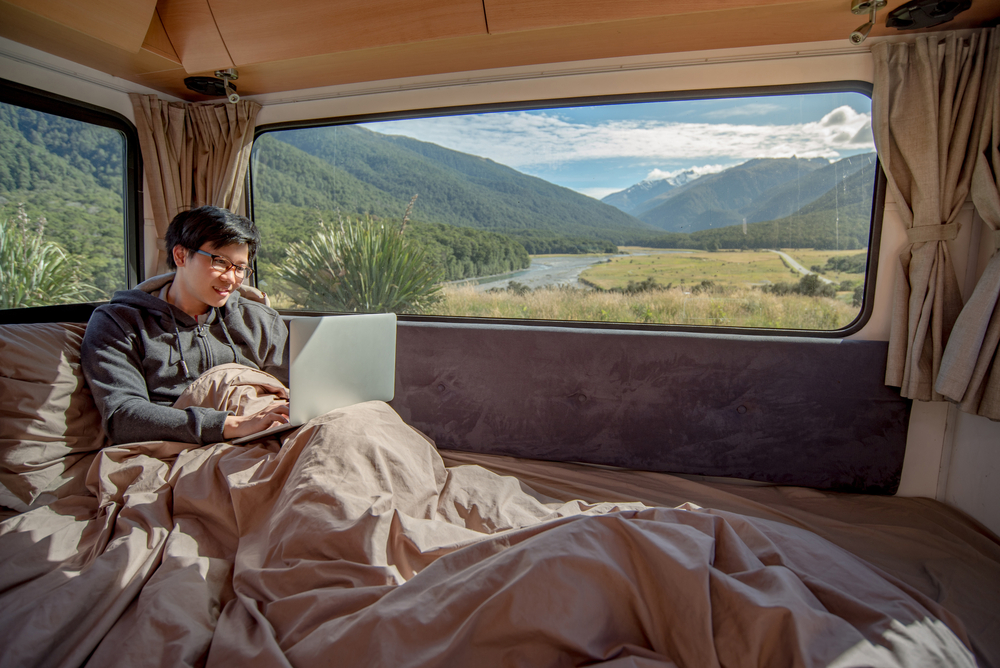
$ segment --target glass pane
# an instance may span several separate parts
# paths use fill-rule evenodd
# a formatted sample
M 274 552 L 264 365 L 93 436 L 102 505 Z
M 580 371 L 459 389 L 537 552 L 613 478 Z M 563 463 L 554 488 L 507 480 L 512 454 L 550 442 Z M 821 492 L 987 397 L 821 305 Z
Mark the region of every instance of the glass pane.
M 257 140 L 252 165 L 255 212 L 265 243 L 259 261 L 260 279 L 280 307 L 340 310 L 379 310 L 459 316 L 832 330 L 845 327 L 859 315 L 864 282 L 876 164 L 870 121 L 870 98 L 859 93 L 843 92 L 740 98 L 629 103 L 418 118 L 270 132 Z M 393 286 L 412 287 L 412 300 L 390 297 Z
M 116 130 L 0 102 L 0 308 L 17 308 L 109 299 L 113 291 L 125 288 L 123 175 L 125 148 L 124 137 Z

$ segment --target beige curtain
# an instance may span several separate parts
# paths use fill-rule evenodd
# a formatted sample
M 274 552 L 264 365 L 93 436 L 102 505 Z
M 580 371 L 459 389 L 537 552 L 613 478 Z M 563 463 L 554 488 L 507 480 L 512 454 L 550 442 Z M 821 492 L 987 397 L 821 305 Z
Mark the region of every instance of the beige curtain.
M 993 255 L 968 302 L 958 318 L 942 358 L 941 369 L 935 387 L 937 392 L 960 405 L 961 410 L 1000 421 L 1000 297 L 1000 191 L 998 184 L 1000 168 L 1000 31 L 992 28 L 988 33 L 988 56 L 980 107 L 981 121 L 971 185 L 971 196 L 977 211 L 992 232 Z
M 960 37 L 951 32 L 947 36 L 921 35 L 911 44 L 880 43 L 872 48 L 875 68 L 873 100 L 873 128 L 878 154 L 910 241 L 900 257 L 893 305 L 886 384 L 900 387 L 903 396 L 923 400 L 943 399 L 934 389 L 945 345 L 963 304 L 946 240 L 955 239 L 959 228 L 956 219 L 968 195 L 977 146 L 973 133 L 980 88 L 984 75 L 985 41 L 983 32 Z
M 229 103 L 197 103 L 165 102 L 152 95 L 130 94 L 140 141 L 146 185 L 149 192 L 157 238 L 156 274 L 167 271 L 164 237 L 170 221 L 181 210 L 209 204 L 226 208 L 242 213 L 244 208 L 244 184 L 259 104 L 243 100 L 234 105 Z
M 193 206 L 212 205 L 228 209 L 243 214 L 245 209 L 244 192 L 245 177 L 248 167 L 256 120 L 260 104 L 241 101 L 236 104 L 199 103 L 188 106 L 188 130 L 193 139 L 194 159 L 194 187 Z
M 130 94 L 142 154 L 145 185 L 150 199 L 157 240 L 156 274 L 166 272 L 166 254 L 163 242 L 169 222 L 181 210 L 190 206 L 192 170 L 186 130 L 186 112 L 184 103 L 165 102 L 152 95 Z

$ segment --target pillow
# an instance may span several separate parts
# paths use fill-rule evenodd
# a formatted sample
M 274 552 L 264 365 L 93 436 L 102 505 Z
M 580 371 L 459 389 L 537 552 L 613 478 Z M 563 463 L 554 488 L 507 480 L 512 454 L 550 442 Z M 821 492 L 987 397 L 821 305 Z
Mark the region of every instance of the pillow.
M 107 442 L 90 389 L 85 384 L 80 365 L 80 351 L 85 325 L 72 323 L 34 323 L 0 325 L 0 468 L 0 484 L 29 507 L 44 493 L 45 499 L 83 492 L 87 467 L 93 457 L 87 455 L 101 449 Z

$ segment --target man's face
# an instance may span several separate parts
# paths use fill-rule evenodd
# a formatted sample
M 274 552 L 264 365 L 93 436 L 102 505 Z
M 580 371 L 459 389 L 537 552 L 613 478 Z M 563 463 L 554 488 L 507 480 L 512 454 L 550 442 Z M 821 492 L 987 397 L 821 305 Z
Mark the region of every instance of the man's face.
M 201 248 L 190 251 L 176 246 L 174 258 L 178 268 L 175 281 L 187 303 L 186 311 L 196 310 L 203 314 L 213 307 L 221 307 L 242 282 L 242 277 L 238 275 L 237 267 L 246 267 L 249 263 L 249 250 L 247 244 L 234 244 L 218 247 L 206 243 Z

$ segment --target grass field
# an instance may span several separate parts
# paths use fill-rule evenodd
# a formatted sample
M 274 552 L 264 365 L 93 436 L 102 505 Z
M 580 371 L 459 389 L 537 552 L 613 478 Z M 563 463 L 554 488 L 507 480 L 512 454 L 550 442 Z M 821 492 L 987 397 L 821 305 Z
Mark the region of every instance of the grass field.
M 778 254 L 767 251 L 724 251 L 712 252 L 693 250 L 668 252 L 660 249 L 626 248 L 627 254 L 583 271 L 581 278 L 593 285 L 604 290 L 625 288 L 630 280 L 636 283 L 652 278 L 660 285 L 687 286 L 696 285 L 709 280 L 717 285 L 739 287 L 783 282 L 796 283 L 802 275 L 786 266 Z M 815 265 L 823 266 L 830 257 L 845 255 L 856 255 L 859 251 L 818 251 L 810 249 L 782 249 L 807 269 Z M 865 275 L 833 272 L 823 276 L 839 284 L 846 280 L 861 282 Z
M 771 283 L 797 283 L 802 275 L 789 269 L 778 254 L 764 251 L 696 251 L 666 252 L 661 249 L 625 248 L 626 253 L 584 271 L 582 278 L 601 289 L 552 287 L 529 290 L 476 291 L 471 285 L 443 285 L 440 301 L 432 308 L 432 314 L 496 318 L 729 326 L 737 327 L 830 330 L 842 328 L 858 317 L 859 308 L 851 304 L 853 290 L 839 292 L 837 299 L 790 294 L 777 296 L 753 287 Z M 827 258 L 839 255 L 856 255 L 859 251 L 784 250 L 806 268 L 825 265 Z M 652 277 L 661 289 L 630 293 L 611 290 L 627 288 L 629 281 L 640 283 Z M 863 282 L 864 274 L 830 273 L 823 275 L 839 285 L 841 281 Z M 295 308 L 279 288 L 271 296 L 277 308 Z M 703 280 L 714 283 L 710 289 L 703 287 Z
M 751 288 L 736 288 L 725 294 L 693 294 L 677 287 L 634 294 L 565 288 L 537 289 L 520 295 L 511 291 L 477 292 L 472 286 L 448 286 L 443 291 L 443 299 L 432 311 L 437 314 L 463 315 L 477 317 L 673 324 L 828 330 L 844 327 L 857 317 L 859 309 L 838 299 L 792 295 L 777 296 Z

